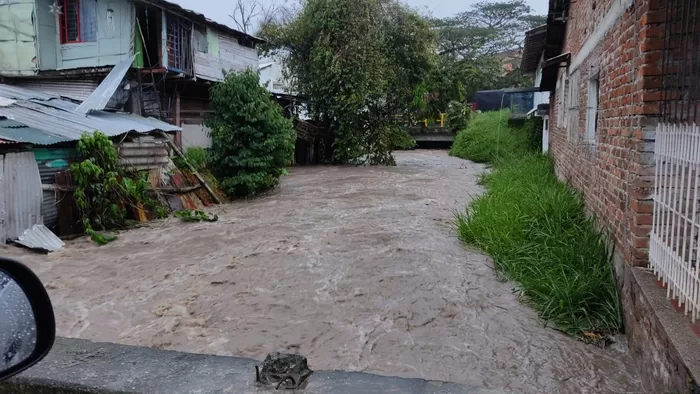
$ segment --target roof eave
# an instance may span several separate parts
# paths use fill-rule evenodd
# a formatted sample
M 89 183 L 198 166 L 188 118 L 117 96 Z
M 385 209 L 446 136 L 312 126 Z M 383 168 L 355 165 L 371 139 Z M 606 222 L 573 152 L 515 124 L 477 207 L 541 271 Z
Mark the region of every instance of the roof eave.
M 201 14 L 193 10 L 187 9 L 177 4 L 164 0 L 136 0 L 136 1 L 152 5 L 174 13 L 205 25 L 219 29 L 234 35 L 238 35 L 249 39 L 257 44 L 262 44 L 267 42 L 261 38 L 260 38 L 222 24 L 208 18 L 203 14 Z

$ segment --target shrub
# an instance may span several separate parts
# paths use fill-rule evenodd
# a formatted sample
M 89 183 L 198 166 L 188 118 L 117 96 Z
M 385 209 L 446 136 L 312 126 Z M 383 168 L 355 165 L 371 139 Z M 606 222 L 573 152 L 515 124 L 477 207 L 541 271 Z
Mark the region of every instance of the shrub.
M 210 158 L 210 154 L 208 150 L 204 148 L 200 147 L 192 147 L 187 149 L 185 156 L 187 160 L 193 167 L 199 171 L 206 169 L 208 167 Z
M 153 216 L 162 217 L 166 215 L 165 209 L 160 203 L 149 196 L 148 191 L 150 186 L 145 176 L 136 172 L 130 172 L 123 169 L 119 162 L 118 152 L 107 136 L 97 131 L 93 133 L 84 133 L 78 142 L 77 148 L 80 159 L 69 168 L 76 186 L 74 197 L 77 207 L 81 214 L 81 222 L 85 229 L 85 233 L 91 236 L 92 240 L 99 244 L 105 244 L 117 238 L 97 233 L 101 231 L 125 228 L 128 215 L 127 208 L 149 210 Z
M 210 158 L 210 165 L 213 173 L 220 181 L 223 192 L 232 197 L 251 196 L 275 187 L 291 162 L 293 156 L 296 137 L 292 122 L 284 117 L 280 106 L 271 99 L 267 91 L 260 86 L 258 74 L 250 70 L 244 72 L 227 74 L 224 81 L 211 88 L 211 105 L 214 113 L 206 122 L 210 128 L 213 141 Z
M 525 141 L 526 135 L 518 129 L 511 129 L 508 125 L 509 112 L 506 110 L 480 113 L 471 120 L 466 128 L 458 133 L 450 150 L 450 155 L 478 162 L 495 162 L 502 158 L 520 155 L 525 151 L 527 145 Z
M 471 117 L 471 109 L 463 103 L 456 101 L 451 101 L 448 105 L 445 118 L 447 126 L 451 129 L 456 132 L 466 129 L 468 124 Z

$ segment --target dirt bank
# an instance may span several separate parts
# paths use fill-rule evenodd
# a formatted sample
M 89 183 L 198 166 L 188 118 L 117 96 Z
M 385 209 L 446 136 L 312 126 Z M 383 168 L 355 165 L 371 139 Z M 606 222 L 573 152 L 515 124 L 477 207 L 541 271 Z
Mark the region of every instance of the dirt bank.
M 503 388 L 532 392 L 581 392 L 642 391 L 623 344 L 606 350 L 579 343 L 539 324 L 534 313 L 514 297 L 511 284 L 499 282 L 486 256 L 465 250 L 455 237 L 450 224 L 453 212 L 481 190 L 475 183 L 482 166 L 448 156 L 440 151 L 399 152 L 397 168 L 366 168 L 332 167 L 295 168 L 275 193 L 259 199 L 225 206 L 218 223 L 187 224 L 171 219 L 125 233 L 114 243 L 100 248 L 83 239 L 70 243 L 65 250 L 44 257 L 8 247 L 3 250 L 29 264 L 47 285 L 57 313 L 59 335 L 193 352 L 263 358 L 269 352 L 282 349 L 307 355 L 313 369 L 337 369 L 450 381 L 492 388 Z

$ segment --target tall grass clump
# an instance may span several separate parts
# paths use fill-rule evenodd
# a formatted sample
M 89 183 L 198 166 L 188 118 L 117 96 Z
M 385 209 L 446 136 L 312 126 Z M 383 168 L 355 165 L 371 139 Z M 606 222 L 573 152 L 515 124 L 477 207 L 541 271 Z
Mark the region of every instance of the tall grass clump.
M 458 132 L 449 154 L 453 156 L 481 163 L 489 162 L 493 163 L 501 159 L 524 154 L 527 145 L 525 133 L 517 133 L 510 129 L 508 123 L 509 114 L 508 110 L 503 110 L 476 114 L 465 129 Z
M 622 326 L 620 307 L 614 281 L 611 251 L 607 247 L 602 233 L 598 231 L 593 218 L 586 216 L 584 202 L 580 194 L 557 180 L 550 157 L 531 152 L 522 146 L 513 154 L 495 156 L 494 169 L 481 178 L 487 192 L 474 200 L 465 212 L 457 216 L 456 224 L 459 237 L 462 241 L 476 246 L 492 257 L 496 267 L 508 278 L 518 283 L 522 297 L 535 308 L 541 318 L 558 329 L 576 337 L 595 340 L 607 334 L 619 331 Z M 519 133 L 523 130 L 505 129 L 512 133 Z

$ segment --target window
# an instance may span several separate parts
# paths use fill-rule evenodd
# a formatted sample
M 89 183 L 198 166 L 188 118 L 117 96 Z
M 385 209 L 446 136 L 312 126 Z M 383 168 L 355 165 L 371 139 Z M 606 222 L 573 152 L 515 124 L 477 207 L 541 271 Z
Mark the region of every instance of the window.
M 199 52 L 208 53 L 208 44 L 206 28 L 202 26 L 196 25 L 194 26 L 195 44 L 195 49 Z
M 578 144 L 579 140 L 580 96 L 580 74 L 579 70 L 574 70 L 569 77 L 569 88 L 567 108 L 568 122 L 568 138 L 570 143 Z
M 556 122 L 558 127 L 566 127 L 567 116 L 569 89 L 569 79 L 568 70 L 565 70 L 562 74 L 557 84 L 558 94 L 557 120 Z
M 189 57 L 191 45 L 191 36 L 192 24 L 183 18 L 170 14 L 166 14 L 167 28 L 167 62 L 168 69 L 178 72 L 189 72 L 191 69 L 191 57 Z
M 597 73 L 589 79 L 587 96 L 586 119 L 585 139 L 585 143 L 590 144 L 595 144 L 596 138 L 597 120 L 598 116 L 599 94 L 599 77 Z
M 92 42 L 96 41 L 97 31 L 97 4 L 96 0 L 59 0 L 58 3 L 62 12 L 59 16 L 59 20 L 60 40 L 61 44 L 65 44 L 87 42 Z

